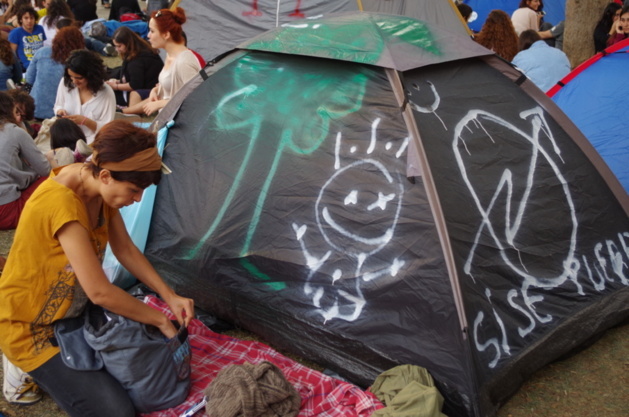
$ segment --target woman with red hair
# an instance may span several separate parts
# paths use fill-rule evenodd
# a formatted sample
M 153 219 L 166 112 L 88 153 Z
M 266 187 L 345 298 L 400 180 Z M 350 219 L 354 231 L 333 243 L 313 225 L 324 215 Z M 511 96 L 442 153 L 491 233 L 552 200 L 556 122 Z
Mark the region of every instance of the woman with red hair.
M 152 47 L 158 49 L 164 49 L 167 54 L 164 66 L 159 76 L 159 84 L 150 91 L 149 98 L 135 105 L 123 109 L 124 114 L 143 114 L 150 115 L 162 109 L 176 92 L 182 88 L 184 84 L 200 71 L 201 67 L 195 55 L 186 47 L 182 27 L 186 20 L 186 16 L 184 10 L 178 7 L 174 11 L 167 9 L 161 9 L 153 13 L 149 23 L 149 30 L 148 37 Z
M 474 40 L 480 44 L 493 51 L 502 58 L 510 62 L 518 52 L 518 36 L 515 31 L 514 27 L 507 13 L 500 10 L 492 10 L 488 16 L 480 32 L 475 36 Z

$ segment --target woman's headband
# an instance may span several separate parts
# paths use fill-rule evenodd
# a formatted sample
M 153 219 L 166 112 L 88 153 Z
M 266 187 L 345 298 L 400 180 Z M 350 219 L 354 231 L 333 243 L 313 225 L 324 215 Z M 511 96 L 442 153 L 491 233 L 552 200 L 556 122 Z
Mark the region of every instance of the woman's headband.
M 117 162 L 112 162 L 110 161 L 101 163 L 98 157 L 98 153 L 94 152 L 92 159 L 95 165 L 101 168 L 116 172 L 147 171 L 155 171 L 160 170 L 165 174 L 169 174 L 172 172 L 163 163 L 161 158 L 159 155 L 156 147 L 151 147 L 139 152 L 124 160 Z

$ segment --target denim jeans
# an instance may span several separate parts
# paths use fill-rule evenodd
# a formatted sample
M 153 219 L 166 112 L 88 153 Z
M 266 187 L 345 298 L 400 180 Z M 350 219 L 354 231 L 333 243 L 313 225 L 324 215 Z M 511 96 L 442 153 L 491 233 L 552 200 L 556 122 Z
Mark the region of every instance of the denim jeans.
M 104 369 L 97 371 L 79 371 L 68 368 L 64 363 L 59 353 L 29 374 L 40 387 L 51 396 L 56 403 L 67 413 L 72 417 L 135 417 L 136 412 L 129 396 L 121 384 Z
M 87 49 L 96 52 L 100 54 L 100 55 L 107 56 L 107 55 L 104 50 L 104 49 L 106 45 L 104 42 L 100 41 L 97 39 L 87 36 L 85 36 L 85 44 Z

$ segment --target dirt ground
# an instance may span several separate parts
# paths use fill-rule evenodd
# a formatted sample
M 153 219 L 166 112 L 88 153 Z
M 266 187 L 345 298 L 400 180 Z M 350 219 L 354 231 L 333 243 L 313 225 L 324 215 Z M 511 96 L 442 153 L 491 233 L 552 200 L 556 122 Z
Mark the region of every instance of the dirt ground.
M 629 322 L 621 326 L 607 331 L 603 337 L 590 347 L 567 359 L 550 364 L 537 372 L 521 388 L 498 412 L 497 417 L 629 417 Z M 17 406 L 9 404 L 0 395 L 0 411 L 7 417 L 62 417 L 66 416 L 46 394 L 43 400 L 31 406 Z M 0 231 L 0 257 L 8 254 L 13 237 L 13 231 Z M 229 334 L 242 339 L 264 341 L 245 331 L 235 330 Z M 303 358 L 287 355 L 311 368 L 322 370 L 320 366 Z

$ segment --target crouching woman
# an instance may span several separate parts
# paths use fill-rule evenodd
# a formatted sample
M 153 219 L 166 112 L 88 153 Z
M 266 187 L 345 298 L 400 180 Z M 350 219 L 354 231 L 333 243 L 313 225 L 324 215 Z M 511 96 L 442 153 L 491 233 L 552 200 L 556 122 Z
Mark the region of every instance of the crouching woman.
M 155 135 L 124 121 L 112 121 L 101 129 L 92 145 L 94 152 L 91 162 L 71 164 L 54 170 L 49 179 L 43 182 L 29 200 L 23 212 L 0 283 L 0 348 L 12 364 L 26 372 L 71 416 L 133 417 L 136 413 L 127 392 L 105 369 L 87 372 L 70 369 L 61 359 L 58 348 L 51 343 L 55 320 L 80 315 L 88 300 L 110 311 L 139 322 L 155 326 L 169 339 L 176 335 L 175 325 L 164 314 L 150 307 L 109 282 L 101 266 L 107 242 L 121 264 L 142 282 L 161 296 L 182 325 L 186 326 L 194 315 L 193 301 L 177 295 L 160 277 L 129 237 L 118 209 L 140 200 L 145 188 L 161 180 L 161 159 L 157 152 Z

